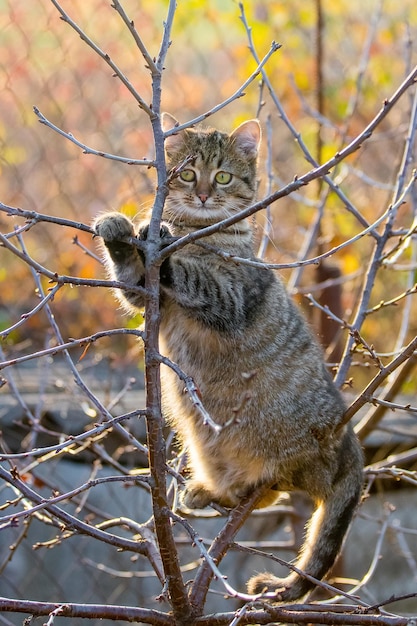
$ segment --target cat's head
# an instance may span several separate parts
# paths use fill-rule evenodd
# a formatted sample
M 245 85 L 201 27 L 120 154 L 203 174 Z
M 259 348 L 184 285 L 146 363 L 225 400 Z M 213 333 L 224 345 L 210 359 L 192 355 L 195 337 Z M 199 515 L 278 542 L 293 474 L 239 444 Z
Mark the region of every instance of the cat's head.
M 180 166 L 180 171 L 172 176 L 169 193 L 164 214 L 165 219 L 184 222 L 190 225 L 206 225 L 215 223 L 238 212 L 253 203 L 256 194 L 257 182 L 257 158 L 261 135 L 260 126 L 258 120 L 250 120 L 243 123 L 230 134 L 215 130 L 187 129 L 168 136 L 165 141 L 165 146 L 168 168 L 171 172 Z M 178 123 L 171 115 L 164 113 L 162 117 L 163 131 L 172 130 Z M 186 159 L 186 165 L 181 167 Z

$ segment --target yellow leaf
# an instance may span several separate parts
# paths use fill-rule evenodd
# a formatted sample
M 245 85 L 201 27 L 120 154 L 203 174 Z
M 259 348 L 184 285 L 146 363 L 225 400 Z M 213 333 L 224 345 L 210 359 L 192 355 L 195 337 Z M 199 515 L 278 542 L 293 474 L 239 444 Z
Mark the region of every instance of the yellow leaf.
M 359 268 L 361 264 L 359 256 L 351 253 L 346 253 L 343 257 L 343 274 L 350 274 L 356 272 Z

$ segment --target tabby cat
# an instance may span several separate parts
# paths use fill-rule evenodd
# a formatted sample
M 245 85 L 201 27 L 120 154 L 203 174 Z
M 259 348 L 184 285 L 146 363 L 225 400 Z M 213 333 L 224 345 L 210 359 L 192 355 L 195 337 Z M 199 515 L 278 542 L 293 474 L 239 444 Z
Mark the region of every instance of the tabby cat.
M 233 508 L 242 498 L 260 485 L 272 485 L 259 506 L 265 506 L 276 501 L 280 491 L 302 490 L 308 493 L 316 504 L 296 566 L 318 580 L 327 574 L 337 555 L 361 494 L 363 460 L 360 446 L 349 425 L 338 429 L 344 410 L 344 404 L 324 364 L 321 350 L 275 272 L 258 266 L 230 261 L 215 252 L 220 249 L 232 255 L 253 259 L 253 230 L 248 220 L 242 220 L 227 228 L 174 252 L 162 264 L 160 273 L 161 293 L 161 351 L 194 379 L 206 408 L 214 421 L 225 426 L 218 434 L 206 424 L 184 391 L 184 385 L 170 368 L 163 367 L 163 413 L 187 451 L 191 475 L 182 499 L 187 508 L 202 508 L 213 502 Z M 249 120 L 229 134 L 215 130 L 189 129 L 167 136 L 165 146 L 169 171 L 174 172 L 163 216 L 162 245 L 164 236 L 180 237 L 234 215 L 254 202 L 257 185 L 257 157 L 261 134 L 258 120 Z M 133 285 L 144 285 L 144 254 L 122 240 L 136 232 L 133 222 L 119 213 L 101 215 L 95 222 L 95 231 L 104 241 L 108 268 L 112 277 Z M 274 592 L 278 601 L 292 601 L 303 597 L 315 584 L 293 571 L 283 579 L 266 572 L 256 575 L 248 581 L 249 593 Z M 143 307 L 143 296 L 124 290 L 117 295 L 129 311 Z M 165 113 L 162 120 L 164 130 L 173 129 L 178 122 Z M 138 236 L 146 240 L 148 227 L 141 226 Z M 192 158 L 182 170 L 180 166 L 188 156 Z

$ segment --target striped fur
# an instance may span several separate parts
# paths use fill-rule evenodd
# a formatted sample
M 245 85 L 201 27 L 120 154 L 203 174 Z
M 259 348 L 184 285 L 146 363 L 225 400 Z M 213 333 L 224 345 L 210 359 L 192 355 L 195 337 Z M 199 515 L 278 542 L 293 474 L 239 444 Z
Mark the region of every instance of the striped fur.
M 362 453 L 350 426 L 336 430 L 344 412 L 344 404 L 326 369 L 320 349 L 301 315 L 276 274 L 270 270 L 224 260 L 212 247 L 243 257 L 253 258 L 251 227 L 246 220 L 208 237 L 202 241 L 212 248 L 192 244 L 172 254 L 161 266 L 161 351 L 193 378 L 201 394 L 205 407 L 216 422 L 226 427 L 217 434 L 206 425 L 184 391 L 183 384 L 169 367 L 163 367 L 163 411 L 188 453 L 191 476 L 182 500 L 188 508 L 205 508 L 212 500 L 230 508 L 259 485 L 269 484 L 273 486 L 259 506 L 266 506 L 276 500 L 280 490 L 302 490 L 308 493 L 316 504 L 316 510 L 308 526 L 304 545 L 296 562 L 297 567 L 317 578 L 325 576 L 336 558 L 360 496 L 362 477 Z M 252 120 L 243 124 L 230 135 L 216 131 L 188 130 L 169 137 L 165 143 L 169 169 L 183 165 L 187 173 L 173 176 L 163 218 L 173 236 L 181 236 L 234 214 L 254 201 L 256 193 L 256 164 L 260 133 L 258 121 Z M 97 218 L 95 229 L 105 242 L 107 263 L 112 277 L 135 285 L 143 283 L 144 265 L 141 253 L 119 240 L 135 232 L 133 224 L 123 215 L 112 213 Z M 305 595 L 315 585 L 293 572 L 282 580 L 265 572 L 251 578 L 247 587 L 252 594 L 266 590 L 275 592 L 277 601 L 293 601 Z M 141 297 L 132 291 L 118 295 L 128 310 L 144 306 Z M 166 130 L 174 127 L 175 120 L 166 114 L 163 121 Z M 140 229 L 140 236 L 146 237 L 147 229 Z

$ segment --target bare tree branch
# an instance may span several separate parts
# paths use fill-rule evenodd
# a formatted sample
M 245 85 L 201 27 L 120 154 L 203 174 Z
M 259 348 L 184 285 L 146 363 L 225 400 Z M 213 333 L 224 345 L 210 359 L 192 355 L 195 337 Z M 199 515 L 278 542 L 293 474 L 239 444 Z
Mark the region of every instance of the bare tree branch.
M 411 545 L 417 531 L 406 521 L 394 519 L 391 510 L 372 518 L 379 531 L 363 576 L 337 577 L 335 585 L 348 584 L 348 593 L 326 582 L 314 581 L 331 599 L 313 604 L 275 605 L 273 594 L 249 595 L 227 578 L 228 565 L 222 558 L 235 548 L 280 564 L 308 578 L 307 574 L 284 560 L 259 550 L 297 547 L 297 532 L 288 540 L 257 541 L 257 552 L 250 541 L 235 543 L 236 534 L 262 496 L 262 489 L 242 500 L 241 504 L 229 513 L 213 503 L 208 511 L 192 511 L 187 520 L 177 512 L 180 489 L 187 474 L 185 452 L 178 453 L 162 417 L 160 366 L 169 367 L 177 375 L 206 428 L 218 432 L 223 428 L 209 415 L 191 372 L 186 372 L 162 354 L 159 347 L 160 265 L 166 257 L 192 242 L 215 253 L 228 262 L 275 269 L 296 268 L 290 283 L 301 294 L 311 291 L 301 282 L 302 268 L 318 264 L 337 254 L 342 262 L 359 252 L 361 267 L 347 265 L 347 271 L 335 280 L 318 279 L 311 287 L 312 294 L 336 284 L 345 287 L 347 307 L 335 308 L 308 294 L 310 303 L 349 334 L 336 381 L 341 386 L 363 357 L 359 392 L 346 412 L 343 425 L 367 403 L 370 407 L 355 428 L 362 440 L 375 430 L 388 410 L 416 414 L 416 404 L 399 396 L 417 361 L 417 339 L 413 337 L 416 253 L 416 173 L 412 171 L 416 138 L 417 94 L 409 103 L 410 122 L 399 130 L 392 112 L 406 92 L 411 95 L 417 79 L 417 66 L 412 70 L 369 123 L 351 140 L 347 132 L 359 123 L 355 114 L 361 101 L 381 9 L 379 4 L 366 31 L 347 111 L 340 125 L 326 116 L 323 101 L 315 112 L 299 88 L 292 89 L 297 105 L 321 130 L 318 155 L 314 159 L 305 140 L 283 107 L 266 68 L 280 45 L 273 42 L 263 59 L 259 59 L 243 5 L 239 5 L 250 54 L 257 67 L 232 95 L 213 106 L 205 99 L 202 113 L 164 133 L 161 124 L 161 100 L 176 8 L 175 0 L 169 1 L 156 55 L 150 53 L 138 20 L 132 21 L 120 0 L 109 3 L 135 44 L 139 64 L 145 64 L 152 93 L 148 103 L 119 66 L 64 10 L 59 0 L 50 0 L 62 18 L 110 68 L 146 114 L 154 136 L 155 159 L 135 159 L 95 150 L 49 121 L 37 107 L 33 108 L 40 122 L 88 154 L 123 163 L 156 168 L 157 181 L 147 241 L 130 236 L 123 241 L 143 251 L 146 265 L 145 287 L 135 287 L 116 281 L 85 278 L 91 259 L 71 276 L 58 274 L 61 249 L 53 258 L 31 244 L 47 223 L 95 235 L 90 225 L 40 212 L 23 210 L 0 202 L 0 213 L 25 222 L 0 236 L 0 252 L 27 273 L 37 300 L 21 299 L 1 321 L 0 338 L 6 340 L 0 350 L 0 386 L 17 405 L 19 441 L 1 436 L 0 476 L 6 496 L 0 503 L 0 528 L 17 534 L 0 567 L 3 576 L 12 558 L 20 557 L 32 519 L 55 533 L 35 543 L 34 548 L 54 548 L 82 534 L 144 559 L 145 567 L 132 571 L 120 561 L 114 564 L 94 555 L 85 564 L 116 578 L 154 578 L 158 600 L 166 602 L 166 610 L 97 604 L 34 602 L 0 597 L 0 611 L 47 615 L 47 626 L 53 625 L 58 617 L 104 619 L 174 626 L 200 626 L 284 623 L 409 626 L 414 620 L 383 610 L 382 606 L 417 595 L 404 593 L 380 602 L 373 598 L 371 585 L 391 532 L 405 566 L 415 575 L 417 564 Z M 262 78 L 254 107 L 261 116 L 267 110 L 267 189 L 262 200 L 225 220 L 181 238 L 168 240 L 169 245 L 161 251 L 160 224 L 172 177 L 166 171 L 164 144 L 166 138 L 198 123 L 240 99 L 257 77 Z M 113 328 L 74 338 L 62 321 L 70 285 L 136 290 L 145 301 L 145 329 Z M 116 382 L 100 379 L 100 394 L 83 369 L 88 346 L 111 339 L 118 355 L 109 354 L 116 372 L 127 335 L 144 343 L 146 408 L 128 410 L 136 400 L 131 378 Z M 233 256 L 204 242 L 203 238 L 227 228 L 265 208 L 267 221 L 258 254 L 263 258 L 273 244 L 276 259 L 283 248 L 291 263 L 272 263 Z M 396 481 L 416 489 L 416 450 L 410 442 L 397 448 L 388 446 L 364 472 L 368 480 L 364 497 L 369 496 L 376 481 Z M 91 407 L 98 416 L 97 423 L 62 428 L 49 413 L 47 367 L 53 369 L 57 361 L 65 367 L 65 390 L 75 405 Z M 377 139 L 405 136 L 401 166 L 385 163 L 389 176 L 380 184 L 376 168 L 361 172 L 361 164 L 346 161 L 378 130 Z M 277 150 L 270 111 L 279 115 L 311 169 L 288 183 L 274 173 Z M 130 486 L 147 499 L 143 506 L 146 522 L 140 524 L 130 512 L 101 511 L 91 495 L 100 484 Z M 273 203 L 290 195 L 309 212 L 308 225 L 289 220 L 303 242 L 300 250 L 283 236 L 273 238 Z M 60 469 L 66 457 L 81 461 L 87 456 L 95 459 L 84 477 L 67 483 L 47 476 L 56 460 Z M 332 191 L 360 226 L 356 235 L 350 223 L 339 233 L 325 232 L 327 218 L 333 219 Z M 384 316 L 388 306 L 398 326 L 392 345 L 380 344 L 366 322 Z M 239 601 L 240 609 L 205 614 L 209 591 Z M 349 187 L 348 173 L 355 175 L 355 184 L 374 192 L 379 202 L 370 210 Z M 35 394 L 20 388 L 19 376 L 31 362 L 38 365 Z M 327 133 L 333 133 L 342 149 L 332 149 L 333 156 L 321 164 L 320 155 Z M 214 540 L 202 535 L 195 521 L 217 516 Z M 130 421 L 141 417 L 147 429 L 146 446 Z M 313 198 L 297 191 L 316 180 L 321 191 Z M 71 251 L 97 257 L 76 236 Z M 148 458 L 149 467 L 131 468 L 137 450 Z M 282 513 L 278 506 L 254 514 L 255 521 Z M 298 522 L 296 507 L 285 507 L 294 528 Z M 379 206 L 382 192 L 392 190 L 391 204 Z M 405 429 L 394 422 L 389 431 L 397 438 Z M 6 261 L 6 290 L 15 283 Z M 32 324 L 35 329 L 33 344 L 13 340 L 15 336 L 31 339 Z M 196 548 L 200 563 L 180 550 Z M 129 186 L 127 212 L 136 210 L 129 200 L 135 192 Z M 121 403 L 129 400 L 121 415 L 111 415 Z M 42 342 L 35 336 L 41 319 Z M 100 476 L 101 467 L 116 474 Z M 83 351 L 78 363 L 72 350 Z M 370 365 L 379 369 L 371 380 Z M 383 284 L 381 267 L 390 280 Z M 210 589 L 214 578 L 221 589 Z M 356 244 L 368 236 L 369 245 Z M 369 142 L 369 152 L 375 151 L 374 143 Z M 395 188 L 385 181 L 396 179 Z M 408 274 L 392 274 L 392 268 Z M 194 569 L 192 581 L 185 578 Z
M 256 78 L 262 71 L 262 69 L 273 54 L 282 47 L 275 42 L 272 42 L 270 49 L 262 60 L 257 60 L 258 66 L 255 70 L 236 92 L 225 100 L 206 112 L 187 122 L 174 127 L 175 128 L 169 130 L 164 133 L 165 137 L 175 134 L 185 129 L 200 123 L 220 110 L 224 108 L 237 99 L 245 95 L 245 90 Z
M 248 217 L 265 208 L 283 197 L 287 196 L 313 181 L 326 175 L 326 173 L 360 148 L 365 141 L 370 138 L 375 130 L 386 117 L 401 97 L 417 81 L 417 65 L 391 97 L 385 100 L 383 106 L 373 119 L 360 134 L 355 137 L 350 143 L 323 164 L 298 177 L 281 189 L 240 212 L 213 225 L 188 234 L 164 249 L 161 253 L 162 259 L 181 247 L 211 234 L 222 230 Z
M 138 103 L 140 108 L 152 119 L 155 115 L 151 108 L 133 86 L 117 65 L 116 65 L 108 54 L 102 51 L 74 20 L 72 20 L 57 0 L 50 0 L 60 14 L 62 20 L 68 24 L 92 50 L 108 64 L 115 74 L 133 96 Z
M 33 107 L 34 112 L 38 118 L 40 123 L 67 139 L 77 146 L 81 148 L 84 154 L 98 156 L 107 159 L 124 163 L 130 165 L 143 165 L 149 167 L 155 167 L 155 162 L 148 159 L 135 159 L 112 154 L 94 149 L 88 146 L 74 137 L 71 133 L 67 133 L 55 125 L 45 117 L 37 107 Z

